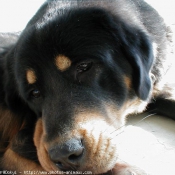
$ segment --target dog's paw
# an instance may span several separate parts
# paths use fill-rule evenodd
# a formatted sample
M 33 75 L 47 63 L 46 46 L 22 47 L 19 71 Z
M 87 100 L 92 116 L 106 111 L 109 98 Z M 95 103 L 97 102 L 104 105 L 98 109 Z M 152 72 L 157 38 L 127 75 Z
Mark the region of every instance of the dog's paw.
M 148 175 L 147 173 L 142 170 L 138 168 L 137 167 L 122 163 L 117 163 L 113 169 L 111 170 L 111 174 L 114 175 Z

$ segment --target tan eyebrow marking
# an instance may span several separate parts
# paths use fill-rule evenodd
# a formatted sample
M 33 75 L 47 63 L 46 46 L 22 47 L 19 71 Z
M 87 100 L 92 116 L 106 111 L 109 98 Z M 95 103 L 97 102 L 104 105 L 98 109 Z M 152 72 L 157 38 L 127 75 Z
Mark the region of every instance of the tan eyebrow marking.
M 63 55 L 62 56 L 61 54 L 57 56 L 55 60 L 57 62 L 55 62 L 57 67 L 60 71 L 64 71 L 68 69 L 71 65 L 71 60 L 67 57 Z
M 124 81 L 128 90 L 129 89 L 131 88 L 131 79 L 129 77 L 125 76 L 124 77 Z
M 26 77 L 29 84 L 34 84 L 36 82 L 37 78 L 35 73 L 34 70 L 30 69 L 29 68 L 26 72 Z

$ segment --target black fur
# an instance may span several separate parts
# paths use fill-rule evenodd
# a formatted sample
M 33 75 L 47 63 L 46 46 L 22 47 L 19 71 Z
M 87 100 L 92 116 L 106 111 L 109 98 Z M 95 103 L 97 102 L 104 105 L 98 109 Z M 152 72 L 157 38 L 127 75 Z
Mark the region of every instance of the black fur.
M 47 124 L 45 129 L 47 134 L 47 141 L 52 140 L 65 132 L 65 128 L 73 128 L 76 109 L 82 108 L 83 110 L 90 109 L 99 111 L 105 115 L 105 110 L 102 104 L 110 102 L 116 104 L 116 109 L 120 109 L 128 102 L 138 98 L 140 101 L 151 102 L 152 97 L 159 99 L 158 105 L 161 109 L 160 113 L 168 116 L 174 118 L 174 112 L 170 109 L 175 107 L 171 92 L 158 90 L 155 94 L 155 89 L 162 80 L 163 75 L 162 73 L 163 61 L 167 60 L 166 56 L 167 48 L 166 27 L 158 13 L 143 1 L 139 0 L 108 1 L 70 1 L 65 9 L 59 7 L 61 1 L 50 1 L 45 3 L 27 25 L 25 29 L 19 37 L 18 41 L 0 54 L 0 106 L 10 111 L 21 118 L 20 120 L 26 123 L 23 129 L 16 133 L 10 141 L 10 145 L 13 151 L 26 158 L 39 163 L 37 157 L 36 150 L 32 140 L 35 124 L 37 119 L 42 118 Z M 64 55 L 71 60 L 71 67 L 65 71 L 59 71 L 55 64 L 55 57 L 58 55 Z M 37 79 L 34 84 L 29 84 L 26 79 L 26 72 L 29 68 L 35 71 Z M 84 71 L 78 69 L 81 64 L 89 64 L 89 67 Z M 32 96 L 33 90 L 39 90 L 41 95 L 37 98 Z M 160 50 L 156 50 L 156 58 L 153 52 L 153 48 L 154 42 Z M 128 77 L 131 82 L 128 88 L 123 77 Z M 162 104 L 169 104 L 168 112 L 166 112 L 166 108 L 162 108 Z M 162 92 L 165 98 L 172 100 L 165 102 L 162 98 Z M 155 81 L 153 82 L 150 74 L 154 75 Z M 135 110 L 133 112 L 137 111 L 137 106 L 134 106 Z M 31 150 L 32 154 L 28 154 Z M 159 97 L 160 92 L 161 100 Z

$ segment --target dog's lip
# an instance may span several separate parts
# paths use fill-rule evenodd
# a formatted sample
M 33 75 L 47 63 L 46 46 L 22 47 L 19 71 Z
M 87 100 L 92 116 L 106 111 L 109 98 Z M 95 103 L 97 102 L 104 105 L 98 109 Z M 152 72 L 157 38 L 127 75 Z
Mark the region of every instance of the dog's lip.
M 100 175 L 112 175 L 112 173 L 113 175 L 112 170 L 110 170 L 107 172 Z
M 78 167 L 78 166 L 73 165 L 69 165 L 57 162 L 55 165 L 61 170 L 66 172 L 73 171 L 77 171 Z
M 76 171 L 74 172 L 78 171 L 76 172 L 82 172 L 81 169 L 80 171 L 78 167 L 75 167 L 71 169 L 70 167 L 68 168 L 69 167 L 66 167 L 59 169 L 64 172 Z M 112 169 L 108 170 L 108 171 L 104 173 L 99 173 L 95 175 L 113 175 Z
M 111 170 L 107 172 L 102 174 L 103 175 L 112 175 L 112 174 Z

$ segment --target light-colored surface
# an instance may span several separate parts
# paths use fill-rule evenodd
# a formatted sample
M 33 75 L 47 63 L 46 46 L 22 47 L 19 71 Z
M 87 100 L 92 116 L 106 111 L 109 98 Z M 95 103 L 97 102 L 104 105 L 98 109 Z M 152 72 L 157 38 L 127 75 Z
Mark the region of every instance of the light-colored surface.
M 165 117 L 154 115 L 149 116 L 148 114 L 141 114 L 143 115 L 131 116 L 127 126 L 125 130 L 119 136 L 119 147 L 120 159 L 129 163 L 137 166 L 145 170 L 148 174 L 155 175 L 175 175 L 175 121 Z M 149 118 L 144 118 L 147 117 Z
M 116 136 L 119 140 L 118 147 L 120 155 L 120 159 L 129 163 L 137 166 L 146 170 L 148 174 L 155 175 L 175 175 L 175 121 L 167 118 L 155 115 L 149 117 L 143 120 L 145 114 L 134 116 L 130 119 L 127 127 L 120 135 Z M 0 32 L 14 32 L 21 31 L 25 26 L 27 22 L 37 10 L 44 0 L 0 0 Z M 166 21 L 170 24 L 175 24 L 175 1 L 173 0 L 160 1 L 156 0 L 146 0 L 151 4 L 158 10 L 160 14 L 164 16 Z

